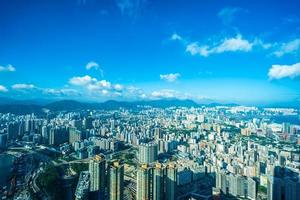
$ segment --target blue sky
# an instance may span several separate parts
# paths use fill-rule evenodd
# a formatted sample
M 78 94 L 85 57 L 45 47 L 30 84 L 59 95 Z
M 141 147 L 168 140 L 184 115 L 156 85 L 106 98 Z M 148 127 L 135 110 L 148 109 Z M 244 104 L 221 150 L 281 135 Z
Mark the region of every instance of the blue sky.
M 46 98 L 100 101 L 111 99 L 126 100 L 171 98 L 192 99 L 200 102 L 208 100 L 249 104 L 260 104 L 282 102 L 300 102 L 300 63 L 299 59 L 300 39 L 300 19 L 299 12 L 300 4 L 296 1 L 231 1 L 209 0 L 198 1 L 168 0 L 56 0 L 1 0 L 0 5 L 0 96 L 17 98 Z

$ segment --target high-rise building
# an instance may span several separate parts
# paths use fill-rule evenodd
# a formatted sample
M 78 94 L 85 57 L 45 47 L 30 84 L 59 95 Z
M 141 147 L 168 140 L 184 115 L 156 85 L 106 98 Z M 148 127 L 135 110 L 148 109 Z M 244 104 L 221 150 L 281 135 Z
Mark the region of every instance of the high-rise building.
M 299 177 L 294 177 L 296 178 L 288 178 L 284 180 L 285 184 L 285 192 L 284 190 L 285 195 L 285 199 L 288 200 L 295 200 L 300 198 L 300 186 Z
M 83 135 L 81 131 L 76 129 L 76 127 L 70 127 L 69 130 L 69 143 L 72 144 L 75 142 L 80 141 L 83 139 Z
M 18 135 L 18 130 L 19 124 L 15 122 L 12 122 L 8 124 L 7 129 L 8 136 L 8 140 L 16 139 Z
M 7 134 L 1 133 L 0 134 L 0 150 L 3 149 L 5 149 L 7 146 L 7 142 L 8 138 Z
M 93 127 L 93 118 L 92 117 L 88 117 L 83 120 L 83 124 L 85 129 L 92 129 Z
M 147 164 L 155 162 L 157 160 L 158 152 L 158 145 L 155 143 L 152 142 L 148 143 L 143 143 L 139 145 L 139 162 L 142 163 L 147 163 Z
M 115 161 L 111 163 L 109 167 L 109 199 L 112 200 L 123 200 L 124 182 L 124 165 L 119 161 Z
M 226 174 L 224 171 L 221 171 L 216 173 L 216 189 L 220 190 L 223 194 L 227 195 L 231 195 L 235 197 L 241 197 L 250 199 L 254 200 L 256 199 L 257 189 L 257 184 L 255 180 L 249 177 L 248 178 L 246 177 L 229 173 Z
M 137 200 L 176 200 L 176 190 L 177 184 L 176 180 L 177 174 L 177 169 L 175 164 L 169 164 L 165 166 L 159 163 L 157 163 L 154 167 L 150 167 L 150 166 L 146 164 L 142 164 L 138 169 L 137 176 Z
M 268 196 L 268 200 L 279 200 L 283 199 L 288 200 L 295 200 L 299 199 L 300 193 L 300 187 L 299 176 L 289 177 L 290 176 L 280 177 L 270 176 L 268 179 L 268 186 L 267 190 Z
M 158 200 L 163 199 L 163 198 L 165 194 L 165 183 L 166 169 L 161 163 L 157 163 L 154 168 L 153 173 L 153 200 Z
M 136 199 L 139 200 L 148 200 L 152 199 L 152 178 L 153 172 L 152 174 L 153 169 L 146 164 L 141 164 L 143 165 L 139 166 L 137 173 L 137 186 Z
M 42 130 L 41 134 L 43 142 L 44 143 L 48 144 L 49 140 L 49 131 L 47 130 L 49 130 L 47 126 L 42 126 Z
M 282 186 L 283 184 L 280 178 L 275 178 L 277 177 L 270 176 L 268 179 L 268 185 L 267 192 L 268 198 L 266 199 L 271 200 L 281 200 L 283 196 Z
M 90 191 L 92 194 L 92 196 L 94 196 L 98 199 L 104 199 L 105 194 L 106 178 L 106 171 L 105 166 L 106 168 L 106 162 L 104 156 L 100 155 L 96 155 L 93 159 L 91 159 L 89 163 L 90 183 Z
M 257 189 L 257 184 L 255 180 L 249 177 L 247 179 L 247 197 L 250 199 L 254 200 L 256 199 Z
M 49 138 L 49 144 L 52 145 L 56 145 L 61 144 L 68 141 L 69 139 L 69 135 L 67 131 L 66 127 L 57 127 L 59 126 L 52 128 L 50 129 Z
M 86 200 L 88 199 L 89 189 L 89 172 L 87 171 L 82 171 L 80 174 L 78 183 L 76 188 L 75 195 L 75 200 Z
M 177 179 L 177 168 L 175 164 L 172 163 L 167 165 L 167 169 L 166 184 L 166 192 L 165 199 L 168 200 L 175 200 L 176 195 Z

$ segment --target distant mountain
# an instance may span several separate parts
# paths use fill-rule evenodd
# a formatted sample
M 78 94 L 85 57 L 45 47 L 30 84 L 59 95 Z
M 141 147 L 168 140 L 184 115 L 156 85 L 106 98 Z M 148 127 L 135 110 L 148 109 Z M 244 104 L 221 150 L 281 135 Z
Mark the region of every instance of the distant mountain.
M 179 107 L 197 107 L 202 106 L 191 100 L 186 99 L 188 100 L 171 99 L 163 99 L 159 100 L 145 101 L 134 102 L 138 105 L 141 105 L 148 106 L 164 108 L 169 107 L 174 107 L 172 106 Z
M 4 105 L 0 105 L 0 113 L 9 113 L 21 115 L 34 113 L 39 114 L 43 113 L 43 107 L 38 105 L 29 105 L 11 104 L 8 104 Z
M 12 104 L 10 103 L 17 101 L 15 99 L 3 97 L 0 97 L 0 105 L 5 104 Z
M 226 106 L 230 107 L 239 106 L 238 104 L 230 103 L 223 103 L 213 102 L 209 99 L 204 101 L 207 103 L 200 102 L 196 102 L 192 100 L 186 99 L 187 100 L 173 99 L 147 100 L 143 101 L 121 101 L 111 100 L 100 103 L 82 102 L 77 101 L 73 100 L 64 100 L 56 101 L 44 99 L 18 100 L 10 98 L 0 97 L 0 113 L 28 114 L 34 113 L 39 114 L 45 114 L 44 109 L 47 109 L 51 111 L 74 111 L 86 109 L 95 109 L 112 110 L 121 108 L 134 109 L 140 106 L 147 106 L 163 108 L 172 107 L 199 107 L 204 106 L 209 107 L 222 106 Z M 294 102 L 288 102 L 279 104 L 265 105 L 263 107 L 281 107 L 300 108 L 300 104 L 299 100 Z
M 109 110 L 123 108 L 135 108 L 138 106 L 148 106 L 164 108 L 169 107 L 175 106 L 178 107 L 198 107 L 199 105 L 193 101 L 191 100 L 166 99 L 164 100 L 140 101 L 129 102 L 123 101 L 118 101 L 112 100 L 106 101 L 102 103 L 85 103 L 72 100 L 66 100 L 54 102 L 47 105 L 44 107 L 46 108 L 53 111 L 57 111 L 64 110 L 68 111 L 72 110 L 89 109 L 102 109 Z
M 72 100 L 66 100 L 56 101 L 45 105 L 31 104 L 26 101 L 22 104 L 14 100 L 6 99 L 0 106 L 0 113 L 7 113 L 22 114 L 39 113 L 43 113 L 43 108 L 48 109 L 51 111 L 73 111 L 87 109 L 99 109 L 110 110 L 122 108 L 133 109 L 138 107 L 136 106 L 147 106 L 164 108 L 169 107 L 197 107 L 202 106 L 191 100 L 167 99 L 160 100 L 142 101 L 135 101 L 131 102 L 110 100 L 100 103 L 92 103 L 80 102 Z
M 4 97 L 0 97 L 0 105 L 8 105 L 6 104 L 14 105 L 18 104 L 19 105 L 45 105 L 51 103 L 49 102 L 53 102 L 53 100 L 45 99 L 29 99 L 23 100 Z
M 63 101 L 58 101 L 45 105 L 45 109 L 46 108 L 53 111 L 60 111 L 64 110 L 68 111 L 72 110 L 87 109 L 92 107 L 91 104 L 87 103 L 84 103 L 72 100 L 61 100 Z

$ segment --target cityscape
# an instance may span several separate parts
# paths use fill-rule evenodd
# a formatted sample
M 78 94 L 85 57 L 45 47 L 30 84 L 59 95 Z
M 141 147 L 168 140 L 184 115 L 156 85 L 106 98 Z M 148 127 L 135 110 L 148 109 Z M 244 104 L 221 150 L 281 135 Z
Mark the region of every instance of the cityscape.
M 163 0 L 0 0 L 0 200 L 194 200 L 300 200 L 300 11 L 300 2 L 293 0 L 260 1 L 216 0 Z

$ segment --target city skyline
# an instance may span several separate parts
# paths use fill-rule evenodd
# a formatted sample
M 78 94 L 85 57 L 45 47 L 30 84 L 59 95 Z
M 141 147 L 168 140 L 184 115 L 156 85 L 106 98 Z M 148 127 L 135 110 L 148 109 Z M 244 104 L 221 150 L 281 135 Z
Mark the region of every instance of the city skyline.
M 299 51 L 300 47 L 300 17 L 297 11 L 300 4 L 296 1 L 281 1 L 271 2 L 227 1 L 192 1 L 188 3 L 180 1 L 121 0 L 113 1 L 80 0 L 76 1 L 22 1 L 0 1 L 0 44 L 0 97 L 7 97 L 21 99 L 46 98 L 51 99 L 73 99 L 85 101 L 126 100 L 145 100 L 173 98 L 194 100 L 198 102 L 210 100 L 214 101 L 257 105 L 287 102 L 299 103 L 300 97 L 299 79 L 300 73 Z

